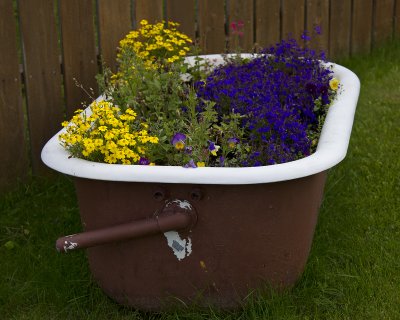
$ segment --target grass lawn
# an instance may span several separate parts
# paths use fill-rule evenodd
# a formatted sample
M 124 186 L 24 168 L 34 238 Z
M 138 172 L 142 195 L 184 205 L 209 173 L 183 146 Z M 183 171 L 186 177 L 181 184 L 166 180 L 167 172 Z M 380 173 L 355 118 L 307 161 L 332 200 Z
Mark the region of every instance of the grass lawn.
M 106 297 L 91 279 L 84 252 L 62 255 L 57 253 L 54 246 L 57 236 L 81 230 L 74 189 L 70 180 L 64 177 L 52 181 L 36 178 L 12 192 L 0 196 L 0 319 L 233 319 L 400 319 L 400 97 L 400 41 L 375 51 L 372 55 L 354 57 L 341 63 L 356 72 L 362 81 L 361 93 L 347 159 L 330 171 L 310 258 L 303 276 L 293 289 L 283 294 L 274 294 L 250 301 L 242 310 L 231 313 L 225 313 L 214 310 L 199 311 L 187 309 L 161 314 L 146 314 L 119 306 Z

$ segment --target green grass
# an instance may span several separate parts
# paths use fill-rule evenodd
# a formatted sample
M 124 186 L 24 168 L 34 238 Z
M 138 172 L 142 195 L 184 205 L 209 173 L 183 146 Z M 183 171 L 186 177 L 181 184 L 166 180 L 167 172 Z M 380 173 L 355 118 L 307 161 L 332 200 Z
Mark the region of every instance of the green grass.
M 0 319 L 238 319 L 400 319 L 400 121 L 400 42 L 390 44 L 368 56 L 361 56 L 340 62 L 356 72 L 361 79 L 362 87 L 347 159 L 330 171 L 324 202 L 321 211 L 310 257 L 305 272 L 295 288 L 286 293 L 260 297 L 250 301 L 243 309 L 232 313 L 223 313 L 213 310 L 199 311 L 188 309 L 162 314 L 147 314 L 119 306 L 106 297 L 92 281 L 83 251 L 67 255 L 56 254 L 54 242 L 59 235 L 72 233 L 80 229 L 79 214 L 72 184 L 66 177 L 51 181 L 37 178 L 0 198 Z

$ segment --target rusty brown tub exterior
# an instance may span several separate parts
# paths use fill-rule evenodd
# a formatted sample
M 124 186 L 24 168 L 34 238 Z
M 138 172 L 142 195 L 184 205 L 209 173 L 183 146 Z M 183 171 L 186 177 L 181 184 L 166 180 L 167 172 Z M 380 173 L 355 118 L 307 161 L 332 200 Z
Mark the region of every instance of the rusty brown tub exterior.
M 310 249 L 323 193 L 327 170 L 340 162 L 346 155 L 359 93 L 360 84 L 356 75 L 342 66 L 332 64 L 333 75 L 340 80 L 342 89 L 337 98 L 330 107 L 321 133 L 316 152 L 306 158 L 286 163 L 260 167 L 240 168 L 198 168 L 194 169 L 171 166 L 152 166 L 124 165 L 97 163 L 69 157 L 58 141 L 58 137 L 65 129 L 56 134 L 42 149 L 42 159 L 46 165 L 60 172 L 74 177 L 84 233 L 60 238 L 57 242 L 57 249 L 62 252 L 87 247 L 88 259 L 94 278 L 108 295 L 120 303 L 148 310 L 161 310 L 176 304 L 212 305 L 224 308 L 232 308 L 240 306 L 245 298 L 254 291 L 269 286 L 277 289 L 290 288 L 299 278 L 304 268 Z M 210 59 L 222 61 L 221 56 L 211 54 Z
M 247 185 L 200 185 L 115 182 L 75 178 L 82 222 L 85 230 L 96 230 L 152 217 L 161 210 L 166 202 L 176 199 L 189 201 L 197 213 L 197 222 L 191 229 L 179 232 L 179 237 L 187 243 L 175 249 L 168 244 L 167 236 L 161 233 L 130 240 L 93 247 L 87 250 L 90 267 L 94 277 L 105 293 L 122 304 L 149 310 L 158 310 L 164 306 L 181 302 L 230 308 L 240 306 L 249 294 L 268 285 L 278 289 L 291 287 L 298 279 L 304 268 L 310 249 L 319 210 L 322 199 L 326 173 L 322 172 L 305 178 L 267 184 Z M 176 249 L 186 252 L 180 260 L 175 254 Z M 164 196 L 160 197 L 159 190 L 164 190 Z

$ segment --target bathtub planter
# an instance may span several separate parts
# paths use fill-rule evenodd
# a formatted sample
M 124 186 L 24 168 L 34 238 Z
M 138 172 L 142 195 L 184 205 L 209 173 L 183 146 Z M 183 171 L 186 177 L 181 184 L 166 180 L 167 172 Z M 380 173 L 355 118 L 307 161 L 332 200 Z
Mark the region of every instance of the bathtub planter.
M 229 308 L 239 306 L 250 293 L 268 284 L 278 289 L 291 287 L 302 273 L 309 253 L 323 192 L 327 170 L 341 161 L 346 154 L 359 92 L 359 81 L 355 74 L 341 66 L 335 64 L 333 69 L 342 86 L 342 91 L 331 107 L 326 118 L 316 152 L 306 158 L 286 163 L 261 167 L 229 168 L 206 167 L 190 169 L 174 166 L 132 166 L 89 162 L 81 159 L 71 158 L 59 143 L 57 134 L 43 147 L 42 158 L 46 165 L 60 172 L 74 177 L 84 232 L 80 234 L 60 238 L 57 242 L 57 248 L 62 252 L 86 247 L 89 263 L 95 279 L 107 294 L 120 303 L 148 310 L 158 310 L 177 302 L 192 303 Z M 210 59 L 220 60 L 220 56 L 212 55 Z

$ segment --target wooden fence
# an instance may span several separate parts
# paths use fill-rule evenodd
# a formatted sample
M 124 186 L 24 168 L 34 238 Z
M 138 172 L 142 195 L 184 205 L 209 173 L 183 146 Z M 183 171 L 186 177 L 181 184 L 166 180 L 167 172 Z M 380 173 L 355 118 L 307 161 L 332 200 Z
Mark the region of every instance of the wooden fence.
M 375 46 L 400 36 L 400 0 L 57 0 L 0 0 L 0 190 L 4 190 L 31 173 L 42 174 L 47 172 L 40 160 L 41 149 L 46 141 L 59 130 L 61 121 L 72 114 L 88 96 L 74 81 L 78 82 L 85 88 L 93 88 L 94 95 L 98 94 L 94 77 L 100 70 L 100 56 L 115 70 L 114 58 L 119 40 L 143 18 L 150 21 L 171 20 L 179 22 L 183 32 L 196 39 L 204 53 L 224 52 L 236 46 L 250 51 L 255 42 L 262 46 L 274 43 L 290 34 L 297 37 L 305 30 L 311 30 L 317 23 L 323 32 L 317 44 L 326 50 L 331 58 L 346 56 L 360 52 L 368 52 Z M 230 23 L 243 21 L 242 37 L 231 34 Z

